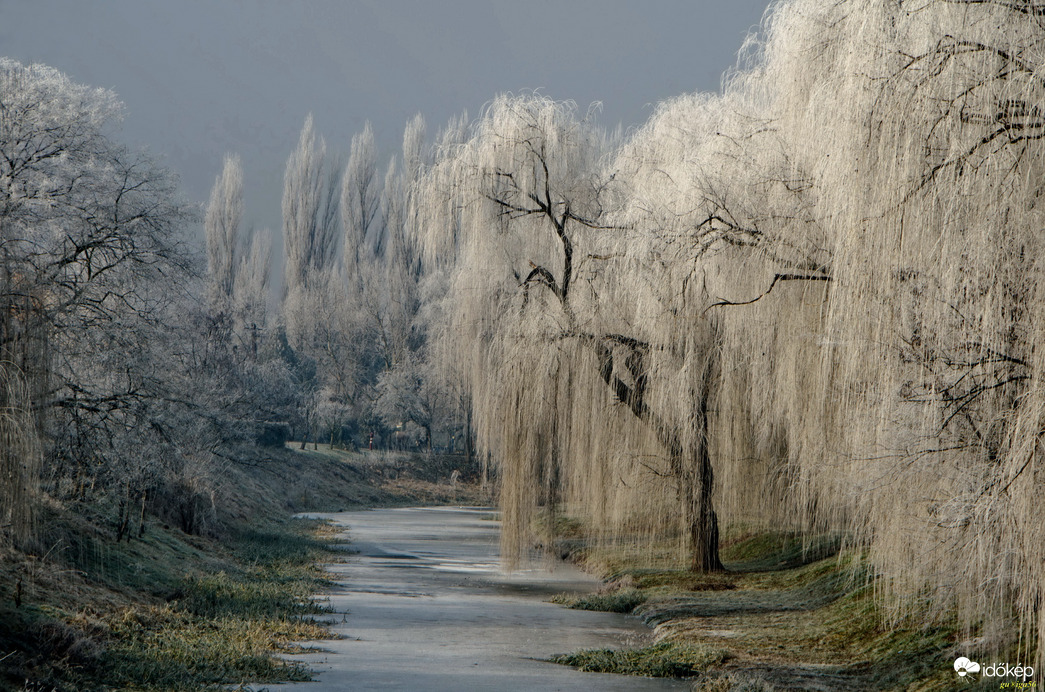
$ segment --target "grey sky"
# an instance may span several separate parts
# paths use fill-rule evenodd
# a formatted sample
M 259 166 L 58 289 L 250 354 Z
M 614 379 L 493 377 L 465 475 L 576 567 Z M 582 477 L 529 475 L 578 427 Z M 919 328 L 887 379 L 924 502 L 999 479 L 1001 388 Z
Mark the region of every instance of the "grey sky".
M 350 139 L 369 118 L 386 157 L 398 148 L 403 126 L 417 112 L 424 114 L 431 134 L 450 118 L 466 109 L 471 117 L 497 92 L 537 89 L 556 99 L 572 99 L 585 108 L 591 101 L 602 101 L 604 125 L 640 125 L 655 102 L 684 92 L 718 90 L 722 73 L 734 64 L 744 36 L 760 22 L 768 0 L 484 0 L 310 0 L 306 2 L 239 0 L 0 0 L 0 54 L 25 62 L 44 62 L 84 83 L 113 88 L 127 105 L 123 134 L 131 143 L 150 147 L 181 175 L 187 197 L 204 202 L 226 151 L 241 154 L 244 163 L 248 223 L 278 231 L 282 168 L 309 111 L 331 150 L 347 152 Z

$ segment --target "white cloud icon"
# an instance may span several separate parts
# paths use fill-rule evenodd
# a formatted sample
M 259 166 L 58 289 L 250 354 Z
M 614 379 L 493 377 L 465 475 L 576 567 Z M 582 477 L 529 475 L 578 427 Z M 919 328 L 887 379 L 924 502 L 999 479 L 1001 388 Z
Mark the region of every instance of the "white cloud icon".
M 981 668 L 980 664 L 965 657 L 958 657 L 954 663 L 954 667 L 960 676 L 965 676 L 969 673 L 978 673 Z

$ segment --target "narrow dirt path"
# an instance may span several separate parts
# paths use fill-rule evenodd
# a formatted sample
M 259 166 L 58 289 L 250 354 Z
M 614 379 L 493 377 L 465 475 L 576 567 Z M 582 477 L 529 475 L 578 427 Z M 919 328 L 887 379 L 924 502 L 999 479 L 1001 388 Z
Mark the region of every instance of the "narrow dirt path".
M 335 618 L 334 632 L 344 639 L 314 643 L 325 651 L 296 657 L 317 670 L 317 682 L 268 687 L 313 692 L 356 690 L 609 690 L 680 690 L 689 688 L 683 681 L 648 679 L 581 672 L 541 660 L 553 655 L 584 648 L 616 647 L 646 642 L 650 631 L 635 617 L 564 609 L 545 601 L 554 593 L 594 588 L 598 583 L 573 568 L 557 564 L 553 572 L 541 565 L 509 574 L 500 572 L 497 541 L 498 524 L 486 510 L 461 508 L 390 509 L 320 515 L 345 528 L 354 554 L 345 563 L 330 566 L 338 585 L 329 595 Z

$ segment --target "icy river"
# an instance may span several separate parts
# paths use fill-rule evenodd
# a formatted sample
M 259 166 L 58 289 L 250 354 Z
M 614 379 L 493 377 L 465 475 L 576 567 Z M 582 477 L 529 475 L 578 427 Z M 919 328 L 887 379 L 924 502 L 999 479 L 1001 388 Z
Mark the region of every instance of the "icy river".
M 555 593 L 593 590 L 598 583 L 574 568 L 557 563 L 552 570 L 542 561 L 513 573 L 503 573 L 498 562 L 498 524 L 489 510 L 462 508 L 407 508 L 311 515 L 329 519 L 344 530 L 353 552 L 345 562 L 328 566 L 337 585 L 328 595 L 335 614 L 334 633 L 342 639 L 314 643 L 317 652 L 293 657 L 310 665 L 317 673 L 315 682 L 268 687 L 313 692 L 360 690 L 462 691 L 470 690 L 683 690 L 687 683 L 581 672 L 543 660 L 553 655 L 588 648 L 620 647 L 648 642 L 649 632 L 635 617 L 565 609 L 546 601 Z

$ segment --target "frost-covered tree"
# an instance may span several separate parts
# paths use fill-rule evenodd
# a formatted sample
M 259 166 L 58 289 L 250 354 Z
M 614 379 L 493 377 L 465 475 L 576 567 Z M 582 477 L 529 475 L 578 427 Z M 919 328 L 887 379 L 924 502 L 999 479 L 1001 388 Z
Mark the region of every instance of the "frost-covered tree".
M 225 155 L 222 171 L 215 180 L 206 213 L 204 226 L 207 246 L 208 271 L 210 286 L 210 300 L 215 311 L 224 312 L 229 309 L 234 289 L 240 227 L 244 210 L 242 165 L 238 156 Z
M 431 452 L 436 441 L 436 434 L 449 437 L 457 431 L 460 406 L 447 390 L 446 383 L 426 357 L 426 351 L 420 350 L 408 353 L 392 368 L 379 373 L 376 389 L 375 412 L 389 429 L 401 431 L 419 447 Z
M 317 359 L 329 357 L 335 352 L 332 328 L 340 302 L 331 289 L 339 284 L 337 202 L 340 171 L 335 167 L 327 170 L 325 142 L 315 133 L 311 115 L 306 118 L 297 147 L 288 159 L 285 175 L 283 201 L 284 267 L 284 296 L 281 308 L 283 324 L 288 342 L 300 358 L 308 360 L 315 367 Z M 302 376 L 302 385 L 311 392 L 321 385 L 311 376 Z
M 377 151 L 372 128 L 367 121 L 362 132 L 353 136 L 348 160 L 342 180 L 340 203 L 342 230 L 344 278 L 338 289 L 339 310 L 343 313 L 339 318 L 343 325 L 352 325 L 343 336 L 354 344 L 352 357 L 343 361 L 345 385 L 360 395 L 358 414 L 371 403 L 374 371 L 384 354 L 382 313 L 384 286 L 381 268 L 384 227 L 381 211 L 381 191 L 377 160 Z
M 815 216 L 831 258 L 833 281 L 815 349 L 815 383 L 805 422 L 792 418 L 792 461 L 820 508 L 865 540 L 900 613 L 915 606 L 924 615 L 927 595 L 937 614 L 957 611 L 996 642 L 1012 616 L 1041 633 L 1041 554 L 1029 537 L 1043 530 L 1032 498 L 1040 495 L 1040 374 L 1038 360 L 1040 270 L 1039 207 L 1043 120 L 1041 12 L 1031 3 L 927 0 L 904 5 L 792 2 L 778 8 L 766 40 L 761 67 L 752 77 L 774 85 L 773 116 L 787 147 L 809 174 L 807 184 L 816 190 Z
M 378 314 L 378 303 L 375 299 L 381 284 L 366 277 L 374 273 L 372 244 L 378 224 L 376 156 L 371 129 L 355 137 L 347 169 L 343 174 L 336 163 L 327 167 L 323 141 L 315 134 L 310 116 L 306 121 L 298 147 L 288 160 L 283 200 L 285 252 L 284 293 L 282 316 L 287 340 L 303 370 L 301 379 L 311 435 L 318 435 L 321 417 L 330 428 L 330 413 L 355 411 L 368 395 L 367 378 L 373 358 L 371 316 Z M 345 251 L 339 262 L 338 250 L 344 245 Z M 320 417 L 317 413 L 321 407 L 327 413 Z M 352 194 L 361 196 L 354 203 Z
M 604 134 L 587 119 L 576 119 L 574 107 L 538 97 L 500 97 L 492 103 L 467 142 L 438 163 L 430 182 L 447 206 L 437 203 L 429 228 L 445 235 L 428 239 L 435 254 L 455 254 L 457 265 L 449 296 L 452 347 L 443 352 L 458 361 L 458 376 L 468 380 L 480 442 L 501 463 L 508 549 L 517 553 L 523 545 L 532 510 L 540 504 L 553 509 L 564 498 L 585 499 L 595 513 L 608 508 L 591 494 L 606 491 L 596 480 L 613 476 L 623 465 L 629 478 L 644 466 L 623 458 L 629 454 L 663 460 L 662 469 L 646 464 L 650 479 L 666 478 L 676 496 L 670 504 L 683 530 L 693 569 L 719 570 L 717 519 L 712 506 L 712 472 L 707 443 L 707 417 L 714 362 L 713 329 L 680 347 L 672 330 L 672 296 L 688 292 L 679 272 L 619 261 L 621 246 L 641 240 L 630 227 L 607 224 L 606 204 L 612 197 L 609 178 L 603 175 L 604 157 L 611 149 Z M 674 382 L 681 382 L 691 408 L 682 411 L 668 396 Z M 647 285 L 657 285 L 660 303 L 642 302 Z M 629 509 L 618 506 L 621 522 Z
M 151 341 L 183 284 L 190 262 L 180 231 L 191 210 L 179 200 L 173 175 L 143 155 L 130 152 L 110 139 L 108 129 L 119 119 L 121 106 L 111 91 L 78 85 L 57 71 L 41 65 L 26 65 L 0 59 L 0 299 L 3 303 L 0 343 L 7 378 L 5 411 L 24 423 L 17 411 L 33 410 L 35 433 L 44 441 L 52 487 L 81 489 L 102 475 L 112 489 L 140 475 L 160 454 L 151 454 L 168 428 L 164 400 L 169 391 L 161 354 Z M 32 464 L 18 483 L 32 485 Z M 28 434 L 30 427 L 6 425 L 6 435 L 17 429 Z M 13 511 L 10 496 L 3 498 L 5 515 Z M 4 458 L 19 448 L 9 439 Z M 141 456 L 126 456 L 133 447 Z M 133 442 L 151 443 L 138 449 Z M 28 453 L 18 463 L 35 458 Z
M 390 163 L 382 186 L 378 176 L 377 155 L 373 132 L 368 122 L 362 132 L 354 136 L 341 190 L 341 216 L 344 233 L 344 279 L 331 285 L 337 328 L 327 343 L 339 350 L 339 355 L 330 359 L 330 377 L 337 381 L 332 390 L 345 401 L 358 419 L 376 420 L 381 417 L 372 410 L 378 393 L 375 387 L 381 374 L 413 359 L 420 342 L 416 320 L 418 307 L 417 290 L 420 268 L 413 238 L 414 190 L 423 159 L 423 120 L 415 119 L 408 127 L 404 137 L 404 156 L 410 159 L 414 173 L 402 171 L 394 157 Z
M 393 367 L 421 348 L 423 340 L 423 325 L 418 322 L 420 303 L 419 287 L 423 277 L 418 249 L 414 202 L 415 180 L 407 177 L 406 171 L 399 171 L 394 158 L 389 166 L 383 189 L 383 211 L 386 238 L 382 258 L 384 287 L 387 294 L 382 297 L 381 334 L 386 369 Z
M 285 257 L 284 270 L 284 297 L 307 286 L 309 277 L 329 271 L 335 264 L 338 246 L 336 225 L 331 210 L 336 208 L 330 193 L 331 181 L 336 179 L 326 172 L 326 144 L 315 132 L 311 114 L 306 117 L 297 146 L 288 158 L 284 178 L 284 188 L 282 202 Z
M 417 181 L 425 170 L 427 156 L 426 147 L 426 137 L 427 127 L 423 116 L 419 113 L 410 120 L 404 130 L 403 139 L 403 165 L 404 173 L 408 180 Z
M 654 241 L 620 250 L 635 263 L 689 273 L 708 295 L 672 313 L 684 342 L 703 318 L 713 320 L 718 363 L 709 430 L 723 505 L 733 518 L 844 532 L 870 556 L 891 613 L 929 618 L 957 614 L 969 630 L 1002 647 L 1022 631 L 1031 640 L 1042 632 L 1041 594 L 1040 513 L 1031 508 L 1041 491 L 1039 332 L 1039 213 L 1042 113 L 1040 12 L 1030 3 L 929 0 L 912 4 L 798 1 L 777 4 L 749 66 L 737 74 L 721 97 L 687 96 L 668 103 L 619 152 L 613 170 L 620 200 L 606 224 L 658 230 Z M 653 295 L 649 288 L 633 282 L 628 292 Z M 690 409 L 684 391 L 671 398 Z M 626 323 L 639 325 L 645 318 L 635 312 Z M 671 305 L 643 298 L 638 305 Z
M 380 201 L 381 197 L 377 158 L 377 151 L 372 128 L 367 121 L 362 132 L 353 136 L 348 162 L 342 180 L 340 205 L 343 233 L 344 265 L 348 281 L 355 284 L 354 290 L 361 290 L 368 285 L 369 277 L 359 275 L 370 263 L 371 255 L 379 251 L 380 239 Z
M 241 334 L 250 335 L 242 337 L 250 340 L 252 350 L 256 350 L 257 330 L 264 330 L 268 322 L 268 308 L 269 286 L 272 241 L 270 231 L 266 229 L 252 234 L 247 250 L 242 257 L 235 275 L 233 287 L 234 312 L 237 322 L 236 326 Z

